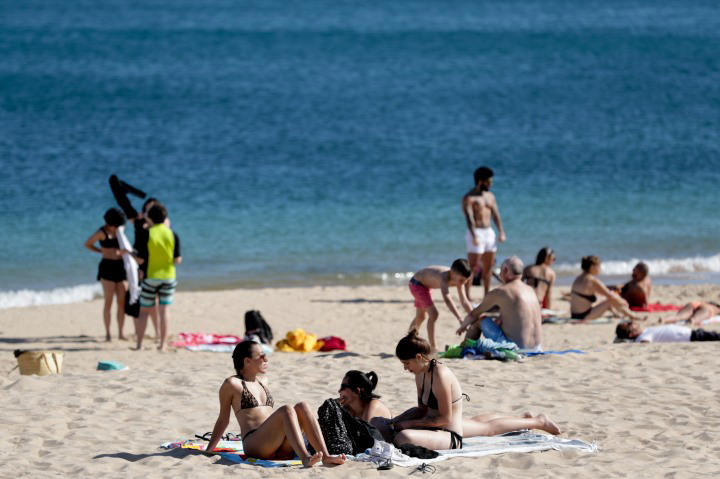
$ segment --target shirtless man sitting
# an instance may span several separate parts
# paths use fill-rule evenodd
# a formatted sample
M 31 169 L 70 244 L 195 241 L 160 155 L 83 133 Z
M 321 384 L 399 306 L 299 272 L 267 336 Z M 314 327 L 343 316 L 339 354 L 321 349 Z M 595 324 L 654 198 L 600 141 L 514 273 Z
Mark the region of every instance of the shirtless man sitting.
M 493 172 L 490 168 L 482 166 L 474 172 L 475 187 L 463 196 L 462 203 L 462 209 L 465 216 L 467 225 L 466 238 L 466 244 L 469 263 L 474 277 L 482 268 L 482 277 L 485 295 L 488 293 L 497 249 L 495 233 L 491 226 L 491 219 L 495 222 L 498 232 L 498 241 L 503 243 L 506 239 L 495 196 L 489 191 L 493 183 Z M 472 281 L 466 284 L 466 295 L 469 301 Z
M 500 276 L 504 284 L 488 293 L 480 305 L 476 308 L 465 318 L 457 332 L 459 335 L 467 330 L 466 339 L 477 339 L 480 331 L 488 338 L 497 341 L 510 341 L 516 343 L 521 350 L 530 350 L 541 351 L 542 332 L 541 325 L 541 310 L 534 289 L 521 281 L 523 270 L 523 263 L 518 257 L 512 256 L 504 261 L 501 268 Z M 500 315 L 496 324 L 492 319 L 486 317 L 480 321 L 481 315 L 495 307 L 499 308 Z
M 647 308 L 652 289 L 652 284 L 650 279 L 648 266 L 644 262 L 640 262 L 633 268 L 632 275 L 632 279 L 624 285 L 622 287 L 619 292 L 621 297 L 627 301 L 630 308 Z

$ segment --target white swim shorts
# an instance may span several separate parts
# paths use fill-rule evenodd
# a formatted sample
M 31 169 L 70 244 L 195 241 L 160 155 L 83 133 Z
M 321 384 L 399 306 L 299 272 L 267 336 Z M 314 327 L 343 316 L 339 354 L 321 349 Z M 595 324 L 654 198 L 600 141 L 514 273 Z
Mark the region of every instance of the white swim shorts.
M 490 227 L 485 228 L 475 228 L 475 236 L 479 239 L 479 244 L 476 245 L 473 241 L 473 237 L 469 230 L 466 233 L 466 244 L 468 253 L 482 254 L 488 252 L 497 252 L 496 237 L 496 232 Z

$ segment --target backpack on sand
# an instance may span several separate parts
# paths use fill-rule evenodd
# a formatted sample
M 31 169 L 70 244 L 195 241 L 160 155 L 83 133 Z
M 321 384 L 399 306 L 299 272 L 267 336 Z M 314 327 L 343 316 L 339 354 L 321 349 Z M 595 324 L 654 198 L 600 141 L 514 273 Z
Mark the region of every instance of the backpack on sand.
M 245 313 L 245 336 L 257 335 L 263 344 L 272 344 L 273 338 L 272 330 L 259 311 L 255 310 L 250 310 Z

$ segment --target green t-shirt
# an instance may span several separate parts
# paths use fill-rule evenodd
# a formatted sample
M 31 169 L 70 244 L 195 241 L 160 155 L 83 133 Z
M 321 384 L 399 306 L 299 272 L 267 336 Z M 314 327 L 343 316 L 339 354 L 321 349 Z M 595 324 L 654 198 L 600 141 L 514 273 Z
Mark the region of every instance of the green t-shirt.
M 148 259 L 147 278 L 152 279 L 175 279 L 176 274 L 174 258 L 180 256 L 180 244 L 179 239 L 175 233 L 169 228 L 163 224 L 153 225 L 148 231 L 149 232 L 148 243 Z

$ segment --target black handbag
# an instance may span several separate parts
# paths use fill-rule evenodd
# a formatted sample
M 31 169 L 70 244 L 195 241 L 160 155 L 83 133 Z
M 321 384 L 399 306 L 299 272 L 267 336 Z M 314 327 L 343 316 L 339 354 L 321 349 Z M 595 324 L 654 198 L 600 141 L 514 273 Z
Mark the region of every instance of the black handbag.
M 352 415 L 340 405 L 337 399 L 328 399 L 318 408 L 318 421 L 327 447 L 330 454 L 358 454 L 373 446 L 375 440 L 382 440 L 382 436 L 376 428 L 365 421 Z

